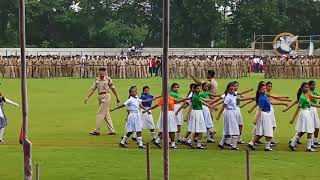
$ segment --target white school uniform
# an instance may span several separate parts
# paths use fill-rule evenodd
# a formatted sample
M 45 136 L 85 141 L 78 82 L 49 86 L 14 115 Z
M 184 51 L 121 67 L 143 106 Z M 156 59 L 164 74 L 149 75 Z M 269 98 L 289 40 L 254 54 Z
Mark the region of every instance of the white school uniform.
M 270 111 L 271 115 L 270 119 L 271 117 L 272 127 L 276 128 L 274 127 L 276 127 L 276 122 L 274 109 L 272 105 L 270 105 Z
M 193 92 L 190 92 L 188 96 L 186 97 L 190 100 L 185 101 L 189 104 L 190 107 L 192 105 L 191 98 L 193 94 Z M 187 123 L 186 123 L 188 127 L 190 120 L 190 113 L 187 118 Z
M 182 111 L 178 111 L 180 112 L 176 115 L 175 116 L 176 121 L 177 125 L 182 125 L 183 115 Z M 181 105 L 180 103 L 178 104 L 174 104 L 174 111 L 175 113 L 180 109 Z
M 317 108 L 315 107 L 310 107 L 311 115 L 311 116 L 314 121 L 314 128 L 320 128 L 320 124 L 319 117 L 317 110 Z
M 237 120 L 237 113 L 238 115 L 236 108 L 236 99 L 237 97 L 231 94 L 227 94 L 224 99 L 225 108 L 224 115 L 224 131 L 223 135 L 229 135 L 236 136 L 240 134 L 240 133 Z
M 203 105 L 202 106 L 203 111 L 202 109 L 204 119 L 206 126 L 207 130 L 208 129 L 214 128 L 214 126 L 212 118 L 210 111 L 210 110 L 207 106 Z
M 203 111 L 201 110 L 195 110 L 193 108 L 190 114 L 190 117 L 189 122 L 187 126 L 188 130 L 188 132 L 199 133 L 203 133 L 207 132 L 206 126 L 203 115 Z
M 177 121 L 176 123 L 175 115 L 174 111 L 168 111 L 168 132 L 177 132 L 178 128 L 177 130 Z M 160 111 L 159 119 L 157 123 L 157 126 L 159 130 L 159 132 L 163 132 L 163 124 L 162 111 Z
M 153 118 L 152 113 L 150 110 L 149 112 L 143 113 L 141 112 L 142 125 L 142 129 L 155 129 L 154 121 Z
M 314 120 L 312 119 L 311 110 L 309 109 L 301 109 L 300 113 L 299 114 L 298 120 L 295 128 L 297 132 L 314 133 L 315 127 Z
M 139 108 L 140 103 L 141 105 L 142 100 L 138 98 L 131 97 L 126 101 L 125 100 L 124 104 L 130 112 L 127 118 L 127 121 L 125 127 L 127 132 L 141 132 L 142 130 L 141 113 L 140 115 Z
M 236 106 L 236 110 L 237 112 L 236 117 L 238 124 L 239 125 L 243 125 L 243 120 L 240 107 Z M 224 94 L 220 96 L 222 97 L 221 98 L 225 99 L 223 98 L 225 98 L 225 94 Z M 237 94 L 237 90 L 234 95 L 238 98 Z
M 271 111 L 269 112 L 263 112 L 262 110 L 260 117 L 260 119 L 258 119 L 255 128 L 255 135 L 259 136 L 272 137 L 273 137 L 273 129 L 272 118 Z

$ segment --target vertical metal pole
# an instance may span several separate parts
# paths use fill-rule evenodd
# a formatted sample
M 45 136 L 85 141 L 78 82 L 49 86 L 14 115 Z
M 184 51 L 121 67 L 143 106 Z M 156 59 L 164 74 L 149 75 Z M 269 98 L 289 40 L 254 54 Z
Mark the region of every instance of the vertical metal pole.
M 250 151 L 248 150 L 246 150 L 246 180 L 250 180 L 251 179 L 250 174 Z
M 19 24 L 20 46 L 20 50 L 21 56 L 20 54 L 21 62 L 21 85 L 22 107 L 22 128 L 23 140 L 24 162 L 24 179 L 27 180 L 32 180 L 32 166 L 31 161 L 32 163 L 31 156 L 31 143 L 27 138 L 27 131 L 28 119 L 27 114 L 28 110 L 27 101 L 27 95 L 26 74 L 26 59 L 25 48 L 26 44 L 25 33 L 25 7 L 24 0 L 19 0 Z
M 151 174 L 150 159 L 150 143 L 147 143 L 146 146 L 146 157 L 147 171 L 147 180 L 151 180 Z
M 38 163 L 36 165 L 36 180 L 40 180 L 40 167 Z
M 162 77 L 162 84 L 163 106 L 163 159 L 163 179 L 165 180 L 169 180 L 169 141 L 168 122 L 168 60 L 169 38 L 169 19 L 170 21 L 169 15 L 170 17 L 169 11 L 170 7 L 169 4 L 170 0 L 163 0 L 163 57 L 162 68 L 163 72 Z

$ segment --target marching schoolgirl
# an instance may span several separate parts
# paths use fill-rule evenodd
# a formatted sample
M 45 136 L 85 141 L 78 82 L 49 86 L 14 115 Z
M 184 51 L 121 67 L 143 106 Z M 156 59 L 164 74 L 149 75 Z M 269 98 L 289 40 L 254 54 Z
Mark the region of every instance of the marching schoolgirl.
M 211 113 L 210 114 L 210 109 L 205 105 L 203 103 L 202 107 L 203 115 L 205 122 L 207 130 L 207 143 L 212 143 L 214 142 L 212 138 L 213 138 L 213 136 L 216 132 L 214 130 L 214 126 Z M 210 97 L 209 86 L 210 86 L 208 82 L 206 82 L 202 84 L 202 90 L 199 94 L 200 97 L 202 101 L 205 101 L 210 99 Z
M 254 89 L 250 89 L 246 91 L 240 93 L 240 91 L 238 94 L 239 83 L 236 81 L 233 82 L 233 83 L 235 87 L 235 95 L 238 97 L 236 103 L 237 117 L 236 115 L 239 128 L 239 131 L 240 135 L 238 137 L 237 143 L 240 144 L 244 144 L 244 141 L 242 139 L 243 121 L 243 120 L 240 107 L 240 99 L 242 96 L 242 95 L 252 91 Z M 250 99 L 245 99 L 248 100 L 252 100 L 252 98 L 248 98 Z
M 142 105 L 142 100 L 137 97 L 137 93 L 136 88 L 132 87 L 129 89 L 130 97 L 130 98 L 126 100 L 123 104 L 123 105 L 117 107 L 110 111 L 113 111 L 124 107 L 127 106 L 127 110 L 129 111 L 129 115 L 128 113 L 125 129 L 126 127 L 126 133 L 121 140 L 120 144 L 120 147 L 127 148 L 127 140 L 131 135 L 135 131 L 137 135 L 137 141 L 140 149 L 146 148 L 145 147 L 143 143 L 141 134 L 142 132 L 141 118 L 141 114 L 139 112 L 139 107 L 145 110 L 145 109 Z
M 183 115 L 181 110 L 179 111 L 177 111 L 181 108 L 181 104 L 180 102 L 176 102 L 174 105 L 175 118 L 177 123 L 177 138 L 178 142 L 181 142 L 182 138 L 181 131 L 181 127 L 183 119 Z M 178 91 L 179 89 L 179 85 L 178 83 L 174 83 L 171 85 L 170 96 L 176 99 L 182 99 L 182 97 L 179 93 Z
M 149 129 L 150 131 L 151 137 L 154 141 L 157 137 L 157 136 L 155 133 L 155 127 L 153 118 L 152 111 L 147 111 L 149 112 L 143 113 L 141 114 L 142 124 L 142 129 Z M 150 94 L 150 87 L 148 86 L 144 86 L 143 88 L 143 92 L 140 97 L 141 100 L 148 100 L 152 99 L 153 100 L 154 98 L 155 97 Z M 150 102 L 142 102 L 142 106 L 146 109 L 150 109 L 152 106 L 152 101 L 148 101 Z
M 239 148 L 237 147 L 238 137 L 240 133 L 239 125 L 237 115 L 238 117 L 237 104 L 237 99 L 242 100 L 248 100 L 245 98 L 238 98 L 235 92 L 236 89 L 234 81 L 230 83 L 228 83 L 227 88 L 226 86 L 224 101 L 222 107 L 219 112 L 217 119 L 219 119 L 223 111 L 224 113 L 224 128 L 223 135 L 219 144 L 218 145 L 219 148 L 223 149 L 227 139 L 231 137 L 232 150 L 238 150 Z
M 307 133 L 307 151 L 311 152 L 315 152 L 315 150 L 312 146 L 312 135 L 314 132 L 315 128 L 314 123 L 314 119 L 313 121 L 312 116 L 310 108 L 311 106 L 318 107 L 319 107 L 319 105 L 313 104 L 311 103 L 310 99 L 317 98 L 315 99 L 320 99 L 320 97 L 318 96 L 314 96 L 309 93 L 309 87 L 307 82 L 303 82 L 298 90 L 297 95 L 298 106 L 295 113 L 293 118 L 290 122 L 291 125 L 294 121 L 296 116 L 299 112 L 299 115 L 298 120 L 296 124 L 296 128 L 297 134 L 293 137 L 289 143 L 289 148 L 293 151 L 297 150 L 295 148 L 296 144 L 302 136 L 306 133 Z M 293 105 L 285 109 L 284 112 L 292 107 Z
M 253 139 L 248 145 L 249 148 L 253 150 L 255 149 L 255 143 L 257 143 L 258 142 L 260 138 L 264 136 L 266 138 L 265 151 L 272 151 L 271 146 L 271 140 L 273 136 L 272 117 L 270 110 L 271 112 L 271 106 L 269 98 L 266 95 L 266 85 L 264 84 L 259 84 L 258 88 L 256 92 L 256 104 L 258 104 L 258 111 L 254 119 L 255 128 L 254 129 L 254 135 L 255 135 Z
M 271 100 L 271 104 L 270 109 L 272 122 L 273 130 L 275 136 L 276 123 L 275 114 L 275 112 L 273 106 L 274 103 L 272 102 L 273 100 L 284 101 L 290 102 L 292 101 L 288 99 L 290 98 L 286 96 L 276 96 L 272 95 L 271 90 L 272 92 L 272 82 L 268 81 L 270 82 L 266 82 L 266 96 Z M 272 139 L 271 141 L 271 145 L 275 145 L 276 143 L 274 139 L 274 135 Z
M 195 85 L 194 86 L 194 90 L 193 94 L 191 98 L 191 105 L 192 109 L 189 116 L 189 121 L 187 125 L 188 131 L 189 132 L 195 133 L 195 138 L 197 142 L 196 147 L 198 149 L 203 149 L 202 142 L 201 143 L 203 133 L 206 133 L 207 131 L 206 125 L 203 113 L 203 105 L 213 109 L 214 108 L 207 103 L 201 100 L 200 94 L 201 90 L 201 85 L 197 84 Z
M 177 131 L 177 125 L 174 110 L 174 104 L 177 102 L 183 102 L 187 99 L 186 98 L 178 99 L 176 99 L 170 96 L 168 98 L 168 128 L 171 146 L 171 148 L 176 149 L 177 147 L 175 143 L 175 134 Z M 153 142 L 156 146 L 160 147 L 160 138 L 162 138 L 163 127 L 163 123 L 162 110 L 160 113 L 159 119 L 157 124 L 159 131 L 158 137 Z M 160 106 L 161 106 L 163 110 L 163 97 L 162 97 L 157 104 L 147 110 L 143 111 L 143 113 L 148 112 Z
M 6 116 L 4 112 L 4 103 L 7 103 L 16 107 L 20 106 L 16 103 L 2 96 L 1 92 L 0 94 L 0 143 L 4 142 L 4 141 L 3 137 L 5 128 L 7 125 L 7 120 Z

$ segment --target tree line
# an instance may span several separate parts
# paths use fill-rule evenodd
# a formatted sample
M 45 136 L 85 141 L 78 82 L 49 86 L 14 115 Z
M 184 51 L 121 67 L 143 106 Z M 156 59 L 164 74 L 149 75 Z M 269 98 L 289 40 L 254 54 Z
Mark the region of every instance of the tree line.
M 162 41 L 162 0 L 26 0 L 26 31 L 28 47 L 127 47 L 141 43 L 149 47 L 161 47 Z M 320 0 L 315 0 L 171 0 L 171 16 L 170 47 L 248 47 L 253 38 L 253 33 L 260 34 L 276 34 L 286 31 L 299 35 L 320 34 Z M 18 0 L 1 0 L 0 5 L 0 47 L 18 47 L 19 42 L 18 9 Z

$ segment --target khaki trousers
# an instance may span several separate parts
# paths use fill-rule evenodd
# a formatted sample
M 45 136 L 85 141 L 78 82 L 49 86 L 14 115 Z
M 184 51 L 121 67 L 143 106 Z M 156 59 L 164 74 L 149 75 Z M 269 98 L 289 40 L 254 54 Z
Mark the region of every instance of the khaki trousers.
M 114 126 L 113 128 L 113 123 L 110 114 L 110 107 L 111 97 L 109 93 L 104 95 L 99 95 L 99 108 L 98 113 L 96 117 L 96 127 L 94 131 L 95 132 L 100 132 L 103 121 L 105 121 L 107 125 L 107 127 L 110 133 L 115 133 Z

